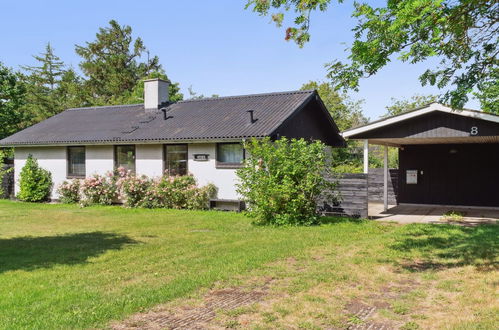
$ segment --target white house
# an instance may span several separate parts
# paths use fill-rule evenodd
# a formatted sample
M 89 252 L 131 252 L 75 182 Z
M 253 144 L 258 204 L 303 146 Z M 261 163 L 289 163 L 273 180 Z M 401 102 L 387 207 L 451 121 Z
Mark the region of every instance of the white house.
M 315 91 L 298 91 L 189 100 L 173 103 L 168 103 L 168 82 L 158 79 L 145 80 L 144 104 L 79 108 L 69 109 L 0 141 L 0 147 L 15 147 L 15 165 L 16 195 L 19 189 L 18 182 L 20 172 L 30 154 L 38 160 L 40 166 L 50 171 L 54 182 L 53 199 L 58 199 L 56 188 L 62 181 L 73 178 L 82 178 L 97 174 L 103 174 L 120 166 L 126 167 L 138 175 L 159 176 L 167 170 L 174 174 L 193 174 L 201 185 L 212 182 L 219 188 L 218 198 L 232 200 L 239 198 L 235 192 L 236 175 L 235 170 L 240 167 L 245 155 L 241 143 L 244 139 L 268 137 L 276 139 L 282 136 L 320 140 L 331 146 L 343 146 L 344 142 L 333 120 Z

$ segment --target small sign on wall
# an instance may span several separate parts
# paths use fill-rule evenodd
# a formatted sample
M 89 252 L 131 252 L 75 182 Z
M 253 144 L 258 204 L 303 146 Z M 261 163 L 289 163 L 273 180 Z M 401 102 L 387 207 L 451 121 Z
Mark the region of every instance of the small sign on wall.
M 417 184 L 418 172 L 417 170 L 406 170 L 406 184 Z
M 197 161 L 208 161 L 209 159 L 209 154 L 194 154 L 193 157 L 194 155 L 194 160 Z

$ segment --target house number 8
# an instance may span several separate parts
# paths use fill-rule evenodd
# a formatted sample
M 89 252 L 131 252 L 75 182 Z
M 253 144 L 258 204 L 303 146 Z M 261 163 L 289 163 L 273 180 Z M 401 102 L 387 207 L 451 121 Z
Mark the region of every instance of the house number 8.
M 474 126 L 470 128 L 472 129 L 471 130 L 470 134 L 473 135 L 473 136 L 478 134 L 478 127 Z

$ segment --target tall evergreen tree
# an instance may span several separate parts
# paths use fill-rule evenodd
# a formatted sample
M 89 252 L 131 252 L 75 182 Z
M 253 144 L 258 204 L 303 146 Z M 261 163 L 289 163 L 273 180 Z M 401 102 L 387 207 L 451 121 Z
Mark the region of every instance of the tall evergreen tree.
M 38 66 L 22 66 L 22 68 L 28 72 L 32 77 L 32 81 L 38 85 L 38 86 L 43 87 L 51 91 L 53 91 L 58 85 L 65 71 L 65 66 L 63 61 L 59 57 L 55 55 L 54 50 L 48 42 L 45 48 L 45 52 L 32 57 L 41 64 Z
M 21 66 L 25 71 L 24 80 L 26 84 L 27 92 L 26 107 L 26 111 L 30 113 L 30 123 L 33 124 L 56 114 L 64 110 L 61 100 L 57 94 L 57 90 L 60 86 L 63 77 L 66 71 L 64 63 L 55 55 L 54 50 L 49 43 L 46 44 L 45 51 L 37 56 L 32 56 L 38 63 L 38 65 L 30 66 Z
M 76 53 L 84 59 L 80 64 L 80 68 L 86 77 L 85 86 L 94 99 L 96 104 L 117 104 L 122 102 L 123 98 L 134 89 L 139 81 L 153 72 L 161 72 L 161 66 L 159 63 L 159 58 L 156 56 L 142 60 L 144 54 L 149 54 L 141 38 L 132 38 L 132 28 L 126 25 L 122 26 L 114 20 L 110 20 L 109 27 L 100 28 L 95 41 L 87 42 L 85 46 L 76 45 Z

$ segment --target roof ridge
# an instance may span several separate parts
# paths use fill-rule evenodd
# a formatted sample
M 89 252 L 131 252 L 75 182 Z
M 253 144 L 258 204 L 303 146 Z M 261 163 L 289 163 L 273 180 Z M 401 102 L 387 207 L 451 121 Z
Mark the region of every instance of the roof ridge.
M 205 101 L 210 101 L 224 99 L 247 98 L 265 96 L 283 95 L 296 94 L 303 94 L 310 93 L 314 92 L 313 88 L 312 90 L 296 90 L 290 91 L 274 92 L 262 93 L 248 94 L 228 96 L 212 97 L 202 98 L 196 99 L 192 99 L 182 100 L 171 104 L 192 102 Z
M 66 111 L 75 110 L 80 110 L 87 109 L 85 110 L 96 109 L 94 110 L 108 108 L 127 107 L 140 106 L 144 104 L 142 103 L 136 103 L 138 104 L 133 104 L 115 105 L 96 106 L 85 107 L 81 107 L 71 108 L 66 109 Z
M 254 97 L 267 96 L 272 96 L 296 94 L 302 94 L 311 93 L 316 90 L 311 89 L 309 90 L 297 90 L 277 92 L 259 93 L 228 96 L 212 97 L 203 98 L 197 99 L 188 99 L 170 103 L 168 106 L 180 103 L 196 102 L 203 101 L 209 101 L 225 99 L 248 98 Z M 140 106 L 144 103 L 137 103 L 135 104 L 113 105 L 82 107 L 69 108 L 65 111 L 82 110 L 96 110 L 110 108 L 125 107 L 129 107 Z

